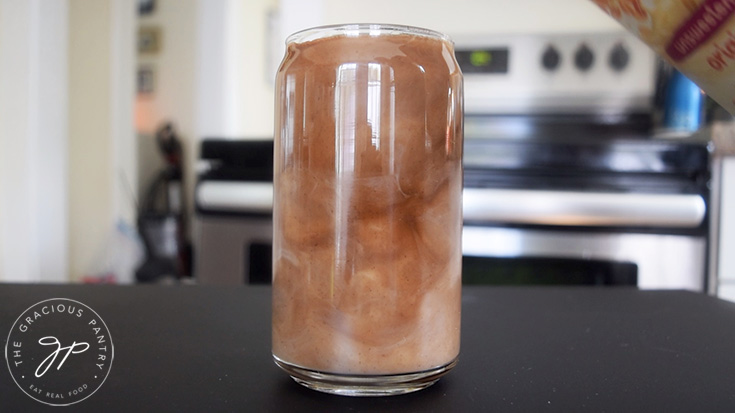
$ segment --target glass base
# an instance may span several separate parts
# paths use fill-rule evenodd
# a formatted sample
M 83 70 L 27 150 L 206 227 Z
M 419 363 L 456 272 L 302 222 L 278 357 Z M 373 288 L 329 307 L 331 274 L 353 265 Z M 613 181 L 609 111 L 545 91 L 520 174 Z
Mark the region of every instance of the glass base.
M 431 386 L 456 365 L 456 358 L 447 364 L 436 368 L 424 371 L 404 374 L 378 375 L 346 375 L 322 372 L 308 369 L 285 362 L 274 355 L 273 357 L 276 364 L 290 375 L 297 383 L 314 390 L 327 393 L 348 396 L 383 396 L 396 395 L 414 392 Z

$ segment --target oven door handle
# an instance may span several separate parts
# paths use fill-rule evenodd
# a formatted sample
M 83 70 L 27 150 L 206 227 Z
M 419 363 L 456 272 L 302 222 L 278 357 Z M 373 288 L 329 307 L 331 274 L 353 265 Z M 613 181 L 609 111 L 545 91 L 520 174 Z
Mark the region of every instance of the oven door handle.
M 271 213 L 273 205 L 273 184 L 266 182 L 209 181 L 202 181 L 197 186 L 195 192 L 195 202 L 198 207 L 207 210 L 248 213 Z
M 465 188 L 463 194 L 464 221 L 471 222 L 549 225 L 562 226 L 647 227 L 695 228 L 701 225 L 705 217 L 706 207 L 703 197 L 695 194 L 609 193 L 595 192 L 493 189 L 484 188 Z

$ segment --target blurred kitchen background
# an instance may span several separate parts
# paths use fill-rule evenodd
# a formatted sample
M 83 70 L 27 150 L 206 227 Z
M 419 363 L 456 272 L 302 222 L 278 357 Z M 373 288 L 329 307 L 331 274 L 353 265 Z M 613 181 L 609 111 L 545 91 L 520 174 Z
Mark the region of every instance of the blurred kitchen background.
M 310 26 L 350 22 L 380 22 L 425 26 L 452 35 L 465 76 L 466 110 L 464 275 L 466 283 L 571 283 L 689 289 L 735 299 L 735 254 L 735 206 L 735 129 L 729 117 L 588 0 L 403 0 L 54 0 L 0 0 L 0 282 L 173 282 L 235 284 L 268 282 L 270 274 L 270 213 L 274 78 L 287 35 Z

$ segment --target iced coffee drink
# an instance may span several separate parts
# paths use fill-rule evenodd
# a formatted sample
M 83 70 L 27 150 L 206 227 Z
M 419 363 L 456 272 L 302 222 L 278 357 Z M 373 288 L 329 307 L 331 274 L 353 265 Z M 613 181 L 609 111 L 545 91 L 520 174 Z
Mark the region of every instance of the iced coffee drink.
M 292 35 L 287 42 L 287 52 L 277 75 L 274 196 L 273 353 L 276 363 L 302 384 L 324 391 L 352 395 L 401 393 L 427 387 L 454 365 L 459 352 L 461 272 L 462 110 L 462 76 L 450 40 L 437 32 L 400 26 L 353 25 L 312 29 Z

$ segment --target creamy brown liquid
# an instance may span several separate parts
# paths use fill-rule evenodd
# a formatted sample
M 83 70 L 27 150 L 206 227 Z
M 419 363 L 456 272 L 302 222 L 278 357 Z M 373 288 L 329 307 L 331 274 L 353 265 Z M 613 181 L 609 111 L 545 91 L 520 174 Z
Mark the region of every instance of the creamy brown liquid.
M 278 73 L 276 151 L 275 169 L 273 313 L 273 354 L 283 361 L 310 369 L 343 374 L 384 374 L 422 371 L 450 363 L 459 353 L 461 273 L 462 107 L 461 95 L 462 79 L 450 44 L 436 38 L 398 34 L 377 38 L 335 36 L 308 42 L 289 44 L 287 56 Z

